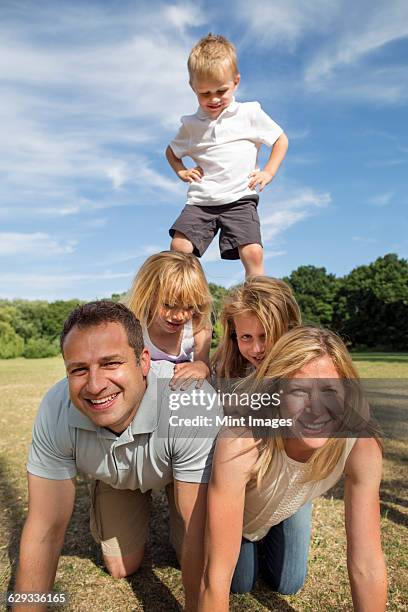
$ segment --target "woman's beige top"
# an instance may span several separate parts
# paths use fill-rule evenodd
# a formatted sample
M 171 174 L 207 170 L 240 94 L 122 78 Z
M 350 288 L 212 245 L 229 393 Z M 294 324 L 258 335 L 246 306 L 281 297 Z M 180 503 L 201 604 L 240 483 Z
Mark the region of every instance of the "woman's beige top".
M 343 453 L 331 474 L 322 480 L 309 482 L 304 481 L 311 469 L 311 464 L 303 463 L 290 459 L 284 451 L 274 453 L 271 465 L 262 482 L 260 490 L 255 486 L 247 487 L 245 501 L 243 534 L 246 539 L 256 541 L 264 537 L 270 528 L 296 513 L 301 506 L 329 490 L 342 476 L 347 458 L 357 438 L 347 438 Z

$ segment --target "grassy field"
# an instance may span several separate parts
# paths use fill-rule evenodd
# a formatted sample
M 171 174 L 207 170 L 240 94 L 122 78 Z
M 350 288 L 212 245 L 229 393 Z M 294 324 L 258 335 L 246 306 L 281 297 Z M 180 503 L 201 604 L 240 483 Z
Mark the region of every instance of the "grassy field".
M 96 611 L 138 611 L 167 612 L 181 609 L 183 602 L 180 574 L 174 554 L 167 542 L 167 513 L 161 494 L 156 496 L 148 550 L 142 569 L 129 580 L 114 580 L 104 572 L 99 553 L 89 533 L 87 484 L 84 479 L 78 479 L 78 491 L 74 516 L 71 522 L 57 573 L 56 589 L 70 593 L 70 603 L 65 609 L 75 611 L 92 609 Z M 63 364 L 59 358 L 38 360 L 19 359 L 0 362 L 0 380 L 1 400 L 0 425 L 0 592 L 12 589 L 20 534 L 27 507 L 25 464 L 33 420 L 41 397 L 51 384 L 64 375 Z M 275 596 L 260 580 L 256 589 L 249 595 L 231 597 L 231 611 L 260 611 L 264 610 L 326 612 L 352 609 L 346 568 L 343 517 L 342 486 L 340 484 L 325 497 L 317 500 L 314 505 L 312 542 L 307 583 L 299 595 L 287 597 Z M 408 497 L 406 489 L 406 472 L 408 463 L 407 440 L 385 440 L 384 476 L 381 493 L 381 503 L 383 546 L 387 559 L 390 584 L 388 610 L 406 610 L 408 598 Z M 356 353 L 353 357 L 363 377 L 408 379 L 408 354 Z M 401 395 L 395 395 L 395 401 L 401 410 Z

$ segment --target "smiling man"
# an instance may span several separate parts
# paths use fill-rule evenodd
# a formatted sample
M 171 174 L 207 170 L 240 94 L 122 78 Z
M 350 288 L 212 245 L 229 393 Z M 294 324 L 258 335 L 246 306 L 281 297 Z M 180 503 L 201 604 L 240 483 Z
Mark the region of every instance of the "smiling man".
M 173 375 L 173 366 L 166 362 L 157 362 L 150 370 L 150 355 L 144 347 L 140 324 L 131 311 L 123 305 L 107 301 L 87 303 L 75 309 L 67 319 L 61 335 L 61 347 L 68 377 L 56 384 L 45 396 L 35 422 L 28 464 L 29 509 L 21 541 L 15 592 L 46 592 L 52 588 L 65 533 L 73 510 L 75 494 L 75 477 L 78 471 L 88 474 L 93 480 L 91 500 L 91 530 L 94 537 L 101 544 L 105 565 L 112 576 L 120 578 L 135 573 L 143 559 L 149 514 L 151 489 L 167 488 L 172 520 L 172 541 L 181 563 L 187 610 L 196 610 L 199 584 L 202 571 L 202 535 L 204 530 L 206 495 L 206 484 L 210 477 L 213 437 L 197 430 L 169 427 L 169 381 Z M 203 413 L 208 413 L 208 406 L 202 405 Z

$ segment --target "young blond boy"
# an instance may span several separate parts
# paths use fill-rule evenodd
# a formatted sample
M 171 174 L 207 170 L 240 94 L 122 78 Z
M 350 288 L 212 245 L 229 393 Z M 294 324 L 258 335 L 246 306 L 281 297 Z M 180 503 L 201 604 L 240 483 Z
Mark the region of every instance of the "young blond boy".
M 258 102 L 237 103 L 234 94 L 240 81 L 235 48 L 226 38 L 210 34 L 198 42 L 192 50 L 188 60 L 190 85 L 197 96 L 199 108 L 195 114 L 182 117 L 179 131 L 166 150 L 167 160 L 180 179 L 189 183 L 187 204 L 169 231 L 172 238 L 171 249 L 202 256 L 220 229 L 219 247 L 222 259 L 241 259 L 247 276 L 254 274 L 263 274 L 263 252 L 257 208 L 258 198 L 256 187 L 260 192 L 272 180 L 285 156 L 288 146 L 288 140 L 282 129 L 262 110 Z M 272 148 L 269 158 L 263 170 L 257 169 L 257 158 L 261 143 Z M 196 166 L 188 169 L 181 160 L 186 156 L 192 158 Z

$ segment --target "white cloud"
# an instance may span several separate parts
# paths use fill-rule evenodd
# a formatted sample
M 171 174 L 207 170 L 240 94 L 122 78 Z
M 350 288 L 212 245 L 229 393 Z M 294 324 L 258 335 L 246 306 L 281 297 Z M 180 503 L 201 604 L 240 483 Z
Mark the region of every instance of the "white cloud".
M 52 218 L 53 217 L 64 217 L 78 214 L 82 208 L 78 205 L 69 205 L 61 204 L 61 206 L 54 206 L 43 207 L 42 205 L 20 206 L 16 205 L 10 206 L 0 206 L 0 216 L 5 217 L 29 218 L 31 216 L 40 216 Z
M 196 27 L 207 22 L 207 18 L 198 6 L 187 3 L 182 4 L 176 4 L 165 8 L 164 13 L 166 18 L 171 25 L 178 29 L 183 33 L 185 32 L 186 28 L 191 26 Z
M 274 197 L 272 202 L 261 206 L 261 211 L 260 215 L 263 240 L 266 243 L 283 233 L 292 226 L 297 223 L 312 215 L 316 209 L 327 207 L 331 202 L 331 197 L 329 193 L 325 192 L 317 192 L 311 188 L 296 189 L 293 194 L 285 198 Z
M 127 185 L 144 189 L 144 183 L 138 180 L 138 167 L 145 166 L 144 177 L 165 193 L 180 193 L 170 179 L 156 175 L 149 168 L 150 153 L 162 148 L 167 139 L 166 130 L 176 125 L 180 114 L 196 106 L 187 81 L 186 58 L 192 42 L 187 35 L 180 37 L 180 30 L 203 23 L 204 17 L 195 5 L 188 2 L 169 6 L 165 4 L 135 5 L 116 14 L 106 6 L 71 7 L 65 2 L 64 9 L 50 2 L 40 6 L 26 14 L 13 7 L 0 22 L 0 121 L 2 125 L 2 138 L 0 142 L 0 158 L 2 217 L 6 210 L 26 209 L 32 215 L 38 208 L 40 214 L 73 214 L 83 207 L 76 204 L 87 187 L 97 188 L 107 196 L 110 189 L 116 192 L 115 197 L 124 198 Z
M 408 3 L 404 0 L 395 0 L 385 3 L 381 0 L 372 1 L 366 0 L 350 4 L 349 17 L 333 30 L 327 41 L 318 46 L 312 58 L 308 60 L 304 73 L 304 85 L 311 93 L 322 92 L 330 96 L 341 97 L 364 103 L 394 104 L 408 99 L 407 66 L 395 63 L 388 59 L 384 59 L 384 65 L 379 67 L 377 58 L 382 55 L 387 58 L 384 52 L 386 47 L 408 36 Z
M 210 246 L 209 246 L 202 259 L 203 263 L 209 263 L 218 261 L 220 260 L 219 243 L 218 245 L 219 238 L 219 234 L 218 234 L 213 241 Z
M 295 224 L 300 222 L 314 213 L 316 209 L 327 207 L 331 202 L 331 197 L 329 193 L 325 192 L 317 192 L 311 188 L 295 189 L 289 196 L 281 197 L 277 194 L 272 197 L 270 201 L 262 201 L 258 210 L 260 216 L 262 237 L 265 247 L 268 247 L 271 240 L 276 238 L 281 235 L 288 229 Z M 203 262 L 208 263 L 219 261 L 218 235 L 208 249 L 203 257 Z M 265 252 L 267 258 L 281 256 L 285 252 L 281 250 L 271 250 L 268 248 Z
M 354 236 L 353 235 L 352 240 L 359 243 L 368 244 L 373 244 L 378 242 L 376 239 L 362 236 Z
M 104 262 L 97 262 L 95 266 L 112 266 L 129 262 L 136 260 L 142 257 L 147 257 L 163 250 L 163 246 L 155 244 L 148 244 L 142 246 L 136 250 L 132 252 L 124 253 L 117 253 L 114 255 L 105 257 Z
M 312 206 L 310 207 L 325 208 L 331 201 L 331 195 L 327 192 L 318 192 L 310 188 L 295 189 L 293 194 L 285 198 L 279 198 L 277 204 L 278 207 L 284 209 L 297 209 Z
M 142 184 L 154 190 L 158 189 L 181 197 L 186 194 L 186 186 L 178 179 L 172 179 L 158 172 L 147 163 L 145 162 L 140 165 L 135 172 L 135 182 Z
M 133 272 L 117 273 L 106 271 L 101 273 L 78 274 L 64 273 L 26 273 L 0 274 L 0 285 L 3 289 L 2 294 L 3 299 L 13 299 L 21 295 L 26 299 L 44 299 L 48 300 L 61 299 L 69 299 L 80 294 L 82 299 L 91 299 L 108 295 L 112 292 L 107 281 L 113 281 L 122 279 L 132 279 Z
M 396 158 L 376 160 L 370 162 L 366 162 L 365 165 L 367 167 L 384 167 L 384 168 L 388 167 L 397 166 L 402 164 L 406 164 L 408 161 L 406 157 L 404 158 Z
M 35 233 L 0 233 L 0 255 L 29 255 L 33 257 L 44 258 L 57 255 L 62 255 L 72 253 L 75 249 L 76 241 L 68 241 L 64 244 L 60 243 L 48 234 L 39 232 Z
M 369 203 L 375 206 L 381 207 L 386 206 L 390 203 L 393 198 L 395 194 L 392 190 L 372 197 L 368 200 Z
M 341 98 L 350 100 L 355 103 L 391 105 L 406 101 L 408 97 L 407 67 L 391 66 L 384 68 L 375 68 L 369 64 L 362 66 L 358 65 L 345 68 L 340 67 L 334 72 L 306 84 L 314 93 L 321 92 L 328 96 L 335 95 L 337 100 Z
M 127 176 L 126 165 L 122 162 L 118 162 L 106 169 L 106 174 L 112 181 L 114 189 L 119 189 L 123 185 L 126 180 Z
M 394 0 L 390 2 L 365 2 L 353 3 L 350 13 L 350 18 L 336 36 L 333 43 L 323 46 L 309 65 L 305 74 L 305 82 L 319 88 L 322 80 L 327 79 L 339 67 L 355 64 L 364 57 L 399 39 L 408 36 L 408 3 L 404 0 Z
M 304 2 L 304 0 L 275 0 L 271 2 L 267 0 L 253 0 L 249 3 L 245 0 L 240 0 L 238 16 L 244 21 L 249 31 L 249 36 L 258 43 L 264 44 L 269 47 L 279 47 L 283 44 L 293 50 L 298 42 L 308 33 L 327 29 L 339 12 L 338 2 L 331 0 L 313 0 L 313 2 Z
M 84 226 L 90 228 L 96 229 L 104 227 L 108 224 L 108 219 L 106 218 L 100 217 L 102 218 L 94 218 L 84 222 L 83 223 Z
M 328 96 L 342 97 L 372 103 L 393 104 L 408 99 L 407 66 L 386 61 L 384 68 L 375 67 L 375 58 L 388 46 L 408 36 L 408 3 L 404 0 L 357 0 L 316 0 L 306 3 L 302 0 L 254 0 L 250 4 L 245 0 L 241 0 L 239 16 L 247 25 L 247 34 L 244 38 L 244 45 L 249 46 L 255 43 L 281 52 L 297 52 L 302 59 L 299 69 L 300 73 L 288 84 L 281 70 L 276 71 L 280 78 L 279 89 L 289 95 L 304 88 L 311 93 L 321 92 Z
M 262 231 L 264 241 L 267 242 L 279 235 L 296 223 L 302 220 L 309 215 L 308 211 L 290 211 L 280 210 L 274 212 L 266 217 L 262 217 L 261 224 L 263 227 L 263 233 Z
M 310 136 L 310 132 L 311 133 L 309 128 L 303 128 L 305 129 L 297 130 L 299 131 L 289 129 L 288 131 L 287 129 L 287 135 L 290 141 L 291 140 L 302 140 L 306 139 Z
M 47 109 L 54 113 L 59 110 L 72 116 L 85 112 L 95 118 L 120 119 L 128 117 L 149 117 L 159 121 L 168 116 L 169 110 L 178 108 L 192 98 L 187 85 L 186 56 L 190 42 L 181 41 L 175 34 L 174 25 L 165 20 L 163 12 L 159 23 L 155 9 L 151 13 L 152 25 L 143 29 L 137 28 L 124 34 L 124 38 L 105 42 L 102 28 L 97 39 L 73 46 L 69 43 L 56 45 L 52 50 L 45 42 L 21 40 L 19 30 L 9 33 L 3 27 L 0 49 L 0 76 L 13 87 L 36 87 L 29 92 L 38 114 L 42 111 L 40 101 L 47 94 Z M 69 104 L 62 95 L 64 91 L 76 91 Z

